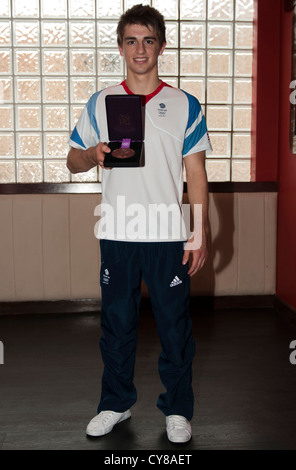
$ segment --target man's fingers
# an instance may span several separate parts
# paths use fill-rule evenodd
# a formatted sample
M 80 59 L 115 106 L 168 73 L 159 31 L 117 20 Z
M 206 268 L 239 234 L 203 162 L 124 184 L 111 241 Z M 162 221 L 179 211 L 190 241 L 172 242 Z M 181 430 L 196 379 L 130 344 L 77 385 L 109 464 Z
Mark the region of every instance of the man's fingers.
M 102 169 L 112 169 L 104 166 L 104 162 L 105 154 L 111 152 L 111 150 L 106 143 L 102 143 L 97 145 L 97 157 L 99 164 Z
M 111 151 L 111 150 L 105 142 L 102 147 L 102 151 L 105 153 L 110 153 Z
M 192 255 L 191 264 L 188 273 L 191 276 L 195 274 L 197 270 L 198 263 L 200 254 L 198 253 L 200 252 L 192 251 L 191 254 Z
M 198 272 L 204 265 L 207 259 L 207 255 L 200 250 L 195 250 L 193 251 L 187 251 L 187 261 L 188 263 L 190 252 L 192 257 L 190 267 L 188 271 L 188 275 L 192 276 Z M 184 261 L 185 253 L 184 255 L 183 259 Z
M 182 264 L 184 265 L 188 263 L 189 259 L 190 251 L 188 250 L 184 250 L 184 256 L 183 254 Z

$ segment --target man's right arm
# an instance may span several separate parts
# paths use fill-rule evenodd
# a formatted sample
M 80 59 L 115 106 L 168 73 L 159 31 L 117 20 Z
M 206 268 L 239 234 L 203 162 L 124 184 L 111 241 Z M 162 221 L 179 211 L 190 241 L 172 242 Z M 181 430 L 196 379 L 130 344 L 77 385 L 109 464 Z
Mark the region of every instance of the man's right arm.
M 71 173 L 75 173 L 86 172 L 95 166 L 99 165 L 104 169 L 104 161 L 105 153 L 110 153 L 111 149 L 104 143 L 100 142 L 97 146 L 91 147 L 85 150 L 73 148 L 72 146 L 69 152 L 67 158 L 67 167 Z

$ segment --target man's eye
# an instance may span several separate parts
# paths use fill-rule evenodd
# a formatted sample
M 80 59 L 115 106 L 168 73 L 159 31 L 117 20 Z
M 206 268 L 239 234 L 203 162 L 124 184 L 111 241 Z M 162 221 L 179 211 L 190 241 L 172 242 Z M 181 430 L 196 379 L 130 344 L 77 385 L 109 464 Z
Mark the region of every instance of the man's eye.
M 136 42 L 132 40 L 130 41 L 128 41 L 128 45 L 132 45 Z

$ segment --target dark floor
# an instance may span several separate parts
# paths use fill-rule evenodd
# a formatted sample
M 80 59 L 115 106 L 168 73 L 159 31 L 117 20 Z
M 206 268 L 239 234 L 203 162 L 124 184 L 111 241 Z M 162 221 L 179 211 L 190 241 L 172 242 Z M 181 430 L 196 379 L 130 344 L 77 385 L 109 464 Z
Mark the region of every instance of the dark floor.
M 153 450 L 180 451 L 180 447 L 170 443 L 166 438 L 164 417 L 155 405 L 159 394 L 163 389 L 158 377 L 157 366 L 159 346 L 153 317 L 149 308 L 142 308 L 135 378 L 138 394 L 138 402 L 132 409 L 132 418 L 116 426 L 111 434 L 95 439 L 86 437 L 85 430 L 87 423 L 96 413 L 102 368 L 99 349 L 100 328 L 99 315 L 94 313 L 43 315 L 14 315 L 0 316 L 0 339 L 4 345 L 4 364 L 0 366 L 0 450 L 34 449 L 65 450 L 86 449 L 110 451 L 129 450 Z M 198 449 L 296 449 L 296 366 L 290 363 L 290 342 L 296 339 L 296 328 L 291 325 L 274 309 L 236 309 L 209 311 L 198 311 L 195 306 L 193 310 L 194 331 L 197 347 L 197 353 L 194 363 L 194 387 L 196 398 L 195 416 L 192 421 L 193 435 L 191 442 L 181 446 L 183 454 Z

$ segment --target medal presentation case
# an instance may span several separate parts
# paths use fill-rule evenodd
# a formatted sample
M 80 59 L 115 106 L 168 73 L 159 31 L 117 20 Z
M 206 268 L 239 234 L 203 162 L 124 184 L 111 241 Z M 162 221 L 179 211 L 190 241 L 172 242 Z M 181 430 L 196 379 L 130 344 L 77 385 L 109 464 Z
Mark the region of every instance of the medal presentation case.
M 144 149 L 143 132 L 143 115 L 142 100 L 140 95 L 107 95 L 105 99 L 106 106 L 107 120 L 109 139 L 108 145 L 112 153 L 106 153 L 104 161 L 104 166 L 108 168 L 119 167 L 138 167 L 143 166 L 143 153 Z

